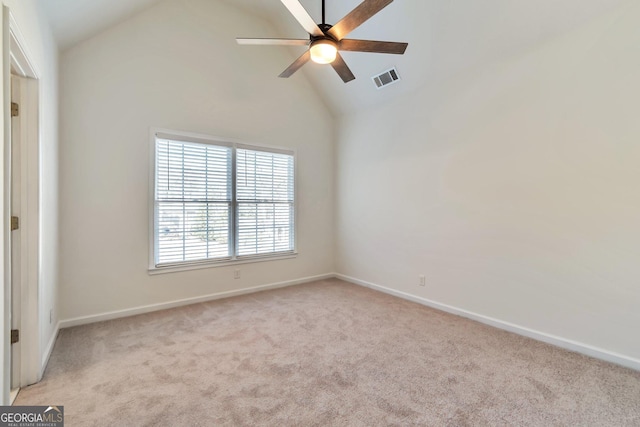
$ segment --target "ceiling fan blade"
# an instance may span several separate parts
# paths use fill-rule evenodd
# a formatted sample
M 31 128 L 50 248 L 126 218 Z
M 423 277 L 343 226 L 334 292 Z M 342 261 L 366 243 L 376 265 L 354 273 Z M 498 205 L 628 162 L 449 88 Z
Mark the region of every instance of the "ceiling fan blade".
M 348 14 L 328 31 L 328 34 L 339 41 L 346 37 L 349 33 L 362 24 L 392 2 L 394 0 L 365 0 Z
M 310 43 L 310 39 L 286 39 L 264 38 L 236 38 L 237 43 L 241 45 L 275 45 L 298 46 L 306 46 Z
M 309 49 L 295 61 L 284 71 L 278 77 L 284 78 L 288 78 L 309 61 L 311 57 Z
M 408 43 L 362 40 L 344 39 L 339 42 L 339 50 L 344 51 L 369 52 L 374 53 L 397 54 L 404 54 L 407 47 L 408 47 Z
M 349 68 L 340 54 L 338 53 L 335 60 L 330 64 L 346 84 L 347 83 L 355 79 L 355 77 Z
M 284 5 L 308 33 L 314 36 L 321 37 L 325 35 L 301 4 L 298 0 L 280 0 Z

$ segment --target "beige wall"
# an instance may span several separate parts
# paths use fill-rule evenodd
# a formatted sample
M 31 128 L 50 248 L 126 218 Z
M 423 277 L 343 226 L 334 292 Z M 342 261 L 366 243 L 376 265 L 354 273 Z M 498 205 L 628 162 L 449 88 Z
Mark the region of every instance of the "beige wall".
M 640 321 L 640 162 L 640 54 L 640 5 L 628 1 L 625 6 L 569 34 L 499 63 L 485 63 L 449 79 L 432 81 L 418 92 L 379 108 L 360 112 L 342 119 L 337 144 L 337 182 L 336 262 L 338 272 L 368 282 L 631 358 L 640 364 L 640 340 L 635 339 Z M 418 275 L 426 275 L 426 287 L 418 287 Z
M 275 77 L 295 58 L 295 53 L 282 49 L 237 46 L 235 37 L 269 32 L 264 23 L 222 2 L 192 1 L 166 1 L 64 52 L 61 58 L 62 77 L 61 162 L 61 279 L 63 318 L 70 319 L 251 287 L 329 273 L 333 271 L 333 120 L 301 73 L 287 80 Z M 297 151 L 298 239 L 299 256 L 294 259 L 213 268 L 150 276 L 148 272 L 148 252 L 149 132 L 151 126 L 238 139 L 247 142 L 292 148 Z M 241 268 L 241 280 L 233 280 L 234 268 Z

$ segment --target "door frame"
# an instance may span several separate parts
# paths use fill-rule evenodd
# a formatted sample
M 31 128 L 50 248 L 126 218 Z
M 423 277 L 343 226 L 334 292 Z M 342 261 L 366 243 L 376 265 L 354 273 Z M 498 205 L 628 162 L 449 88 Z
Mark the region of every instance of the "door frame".
M 39 213 L 40 209 L 40 187 L 39 156 L 40 152 L 39 117 L 39 85 L 38 74 L 28 53 L 25 41 L 14 18 L 5 5 L 3 22 L 5 62 L 2 75 L 4 91 L 4 154 L 4 204 L 3 209 L 5 217 L 4 261 L 5 303 L 5 310 L 11 307 L 11 233 L 18 233 L 21 241 L 20 254 L 20 309 L 19 318 L 21 343 L 19 385 L 24 386 L 40 381 L 42 375 L 40 339 L 39 281 L 40 263 L 39 255 L 40 239 Z M 11 212 L 11 120 L 7 110 L 9 106 L 11 73 L 21 77 L 20 98 L 20 121 L 20 177 L 20 228 L 12 232 L 8 223 Z M 2 388 L 2 404 L 8 404 L 10 388 L 11 365 L 10 361 L 11 349 L 8 343 L 8 333 L 11 328 L 8 313 L 5 312 L 3 381 Z

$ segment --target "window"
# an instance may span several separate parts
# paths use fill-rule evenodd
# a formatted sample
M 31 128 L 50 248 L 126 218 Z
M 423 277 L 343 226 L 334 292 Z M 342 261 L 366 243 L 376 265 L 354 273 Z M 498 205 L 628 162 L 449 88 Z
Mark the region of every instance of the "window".
M 195 264 L 225 263 L 252 259 L 290 255 L 295 251 L 294 155 L 290 151 L 221 142 L 206 138 L 156 133 L 153 139 L 154 166 L 153 171 L 153 241 L 150 268 L 180 267 Z

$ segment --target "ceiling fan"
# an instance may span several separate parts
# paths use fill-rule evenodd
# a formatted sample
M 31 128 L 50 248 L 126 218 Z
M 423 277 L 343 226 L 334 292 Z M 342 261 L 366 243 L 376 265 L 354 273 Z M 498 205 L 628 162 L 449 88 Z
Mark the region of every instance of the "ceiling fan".
M 394 54 L 404 54 L 409 43 L 348 39 L 344 38 L 351 32 L 391 3 L 394 0 L 365 0 L 333 26 L 325 23 L 325 0 L 322 0 L 322 24 L 316 24 L 298 0 L 280 0 L 284 5 L 310 35 L 309 39 L 246 38 L 236 38 L 238 44 L 247 45 L 273 45 L 296 46 L 309 46 L 309 49 L 278 76 L 287 79 L 310 60 L 320 64 L 330 64 L 345 83 L 355 79 L 354 75 L 346 64 L 339 51 L 349 51 Z

